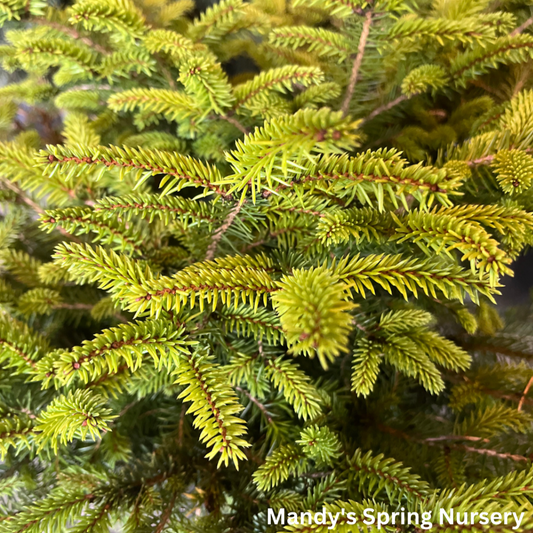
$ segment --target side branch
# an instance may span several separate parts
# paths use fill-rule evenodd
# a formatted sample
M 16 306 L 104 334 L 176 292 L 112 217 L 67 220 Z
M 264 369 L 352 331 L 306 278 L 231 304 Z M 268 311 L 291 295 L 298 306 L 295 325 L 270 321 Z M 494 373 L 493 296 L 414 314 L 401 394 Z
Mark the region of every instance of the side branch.
M 479 165 L 490 165 L 493 161 L 495 157 L 496 154 L 491 154 L 476 159 L 464 161 L 468 164 L 469 167 L 475 167 Z M 525 148 L 523 151 L 528 154 L 532 152 L 533 150 L 533 149 L 529 148 Z M 510 148 L 511 150 L 515 147 L 511 146 Z
M 533 16 L 528 19 L 522 24 L 510 33 L 510 36 L 514 36 L 520 34 L 533 23 Z
M 528 458 L 524 456 L 503 452 L 499 452 L 495 450 L 486 448 L 477 448 L 463 444 L 455 444 L 449 443 L 450 436 L 446 436 L 441 438 L 422 438 L 410 435 L 397 429 L 380 424 L 377 425 L 379 430 L 399 437 L 405 440 L 428 446 L 447 446 L 448 448 L 460 450 L 467 452 L 495 457 L 502 459 L 508 459 L 517 462 L 529 462 Z M 457 440 L 461 439 L 475 441 L 477 437 L 451 436 L 453 440 Z M 480 441 L 485 443 L 486 439 L 479 438 L 479 442 Z
M 520 400 L 517 410 L 520 412 L 526 400 L 526 397 L 533 383 L 533 375 L 529 380 L 525 388 Z
M 101 54 L 106 55 L 110 53 L 107 49 L 92 40 L 87 37 L 81 35 L 78 31 L 71 27 L 62 24 L 58 22 L 51 21 L 45 18 L 33 18 L 32 22 L 43 25 L 49 26 L 49 27 L 64 33 L 73 39 L 81 42 L 87 46 L 95 50 Z
M 167 524 L 171 516 L 173 508 L 174 508 L 177 497 L 177 492 L 174 492 L 169 503 L 167 507 L 163 513 L 160 521 L 156 528 L 155 533 L 161 533 Z
M 401 95 L 393 100 L 377 108 L 373 111 L 365 118 L 363 119 L 363 123 L 367 122 L 371 120 L 382 113 L 387 111 L 391 109 L 409 98 L 405 95 Z
M 265 417 L 268 423 L 272 423 L 273 419 L 272 418 L 268 412 L 267 408 L 256 398 L 253 396 L 246 390 L 236 385 L 235 389 L 243 394 L 253 403 L 257 406 Z
M 223 224 L 219 227 L 213 235 L 211 242 L 207 250 L 205 258 L 207 260 L 212 260 L 215 254 L 219 243 L 225 233 L 229 228 L 238 214 L 241 210 L 245 202 L 240 202 L 231 210 Z
M 230 115 L 221 115 L 220 118 L 221 118 L 234 126 L 241 131 L 245 135 L 249 134 L 249 130 L 238 121 L 237 119 Z
M 37 214 L 42 215 L 45 213 L 44 209 L 34 201 L 28 196 L 26 195 L 24 191 L 15 184 L 10 181 L 6 178 L 1 180 L 2 184 L 19 196 L 19 199 L 35 211 Z M 64 236 L 78 243 L 82 242 L 79 238 L 71 234 L 64 229 L 58 226 L 57 230 Z
M 343 103 L 341 109 L 344 115 L 347 115 L 349 107 L 357 81 L 359 72 L 362 62 L 370 30 L 372 19 L 372 14 L 370 11 L 366 13 L 360 38 L 358 47 L 358 51 L 354 61 L 350 78 Z

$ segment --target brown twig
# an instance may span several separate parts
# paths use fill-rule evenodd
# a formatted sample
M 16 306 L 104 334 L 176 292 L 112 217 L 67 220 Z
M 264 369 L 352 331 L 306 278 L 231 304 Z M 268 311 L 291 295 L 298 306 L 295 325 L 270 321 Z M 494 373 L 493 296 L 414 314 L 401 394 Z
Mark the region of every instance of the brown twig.
M 56 309 L 77 310 L 89 310 L 93 309 L 94 306 L 92 304 L 76 303 L 75 304 L 61 303 L 62 304 L 55 305 L 54 308 Z
M 268 411 L 264 405 L 256 398 L 254 397 L 247 391 L 236 385 L 235 389 L 243 394 L 248 397 L 250 401 L 254 403 L 261 411 L 264 415 L 268 422 L 268 423 L 272 423 L 273 421 L 272 417 L 269 415 Z
M 216 252 L 219 243 L 225 233 L 229 228 L 241 210 L 245 202 L 245 201 L 240 202 L 231 210 L 223 224 L 217 229 L 213 235 L 211 242 L 207 250 L 205 258 L 207 260 L 212 260 Z
M 533 383 L 533 376 L 531 376 L 522 394 L 517 410 L 520 412 L 526 399 L 526 397 Z
M 106 84 L 100 85 L 92 83 L 93 84 L 89 83 L 85 84 L 82 84 L 74 86 L 63 92 L 67 93 L 75 91 L 79 91 L 100 90 L 113 90 L 113 86 Z
M 31 21 L 40 24 L 45 25 L 62 32 L 76 40 L 78 40 L 93 49 L 102 54 L 109 54 L 108 50 L 102 46 L 96 43 L 87 37 L 82 36 L 78 31 L 73 28 L 69 27 L 57 22 L 50 21 L 44 18 L 33 18 Z
M 173 493 L 173 494 L 168 506 L 167 507 L 164 512 L 159 523 L 153 533 L 161 533 L 169 520 L 177 498 L 177 492 Z
M 2 183 L 8 188 L 19 196 L 19 198 L 36 212 L 39 214 L 43 214 L 44 210 L 34 201 L 24 193 L 22 189 L 21 189 L 16 185 L 7 179 L 2 179 Z
M 533 24 L 533 15 L 508 35 L 513 36 L 520 34 L 528 27 L 532 24 Z
M 120 412 L 119 414 L 119 418 L 123 416 L 127 411 L 137 403 L 137 400 L 135 400 L 125 406 Z
M 162 59 L 157 55 L 154 56 L 159 67 L 164 77 L 171 89 L 175 89 L 176 88 L 176 84 L 173 77 L 171 73 L 165 65 Z
M 481 441 L 486 443 L 490 440 L 479 437 L 472 436 L 456 435 L 442 435 L 444 436 L 434 437 L 424 439 L 424 442 L 429 443 L 435 442 L 450 441 L 455 441 L 464 440 L 473 442 L 477 442 Z
M 497 452 L 496 450 L 481 448 L 476 448 L 464 445 L 455 445 L 455 448 L 460 449 L 466 452 L 473 453 L 490 456 L 497 457 L 501 459 L 509 459 L 516 462 L 528 462 L 531 460 L 529 458 L 521 455 L 512 454 L 508 453 Z
M 41 215 L 45 212 L 38 204 L 25 194 L 23 190 L 13 183 L 7 179 L 1 179 L 2 183 L 9 189 L 15 193 L 16 193 L 20 200 L 33 209 L 37 213 Z M 78 243 L 81 243 L 82 241 L 59 226 L 57 229 L 61 234 Z
M 509 459 L 518 462 L 529 462 L 529 458 L 521 455 L 517 455 L 503 452 L 499 452 L 495 450 L 486 448 L 477 448 L 458 443 L 456 445 L 449 442 L 449 436 L 443 439 L 439 438 L 426 438 L 426 439 L 411 435 L 391 427 L 379 424 L 377 429 L 403 439 L 409 441 L 428 446 L 446 446 L 451 449 L 461 450 L 469 453 L 473 453 L 501 458 L 502 459 Z M 466 440 L 473 440 L 477 437 L 471 437 L 457 436 L 457 438 L 462 438 Z M 479 438 L 480 442 L 484 442 L 484 439 Z M 453 436 L 455 441 L 455 436 Z
M 348 112 L 350 104 L 357 81 L 360 68 L 362 63 L 365 50 L 370 30 L 372 19 L 372 12 L 368 11 L 365 16 L 365 20 L 363 24 L 361 35 L 359 40 L 358 51 L 353 63 L 352 70 L 349 82 L 341 109 L 341 110 L 345 116 Z
M 184 425 L 186 410 L 185 405 L 182 405 L 182 407 L 180 413 L 179 421 L 178 426 L 178 433 L 177 437 L 178 445 L 181 446 L 183 442 L 184 429 Z
M 35 368 L 36 364 L 31 358 L 31 357 L 13 343 L 8 341 L 7 339 L 0 338 L 0 346 L 6 346 L 18 355 L 22 359 L 31 366 Z
M 368 329 L 358 323 L 356 319 L 352 319 L 351 323 L 357 327 L 357 328 L 366 333 L 367 333 Z
M 471 81 L 472 85 L 476 86 L 482 89 L 491 94 L 492 94 L 499 99 L 502 99 L 502 96 L 500 92 L 486 83 L 482 80 L 478 79 L 475 79 Z
M 407 100 L 409 98 L 405 95 L 401 95 L 388 103 L 381 106 L 377 108 L 373 111 L 366 117 L 363 120 L 364 123 L 371 120 L 380 114 L 387 111 L 391 109 L 397 105 Z
M 531 74 L 531 70 L 528 64 L 526 64 L 526 66 L 522 69 L 520 77 L 517 81 L 513 90 L 512 97 L 516 96 L 519 92 L 521 92 L 524 87 L 526 83 L 530 78 Z
M 250 131 L 244 126 L 236 119 L 233 117 L 229 115 L 221 115 L 220 117 L 240 130 L 243 134 L 247 135 Z
M 495 153 L 490 155 L 484 156 L 477 159 L 466 161 L 465 162 L 469 165 L 467 166 L 473 167 L 479 165 L 491 164 L 495 157 Z M 524 151 L 527 153 L 531 153 L 533 150 L 530 148 L 526 148 Z M 513 149 L 515 147 L 511 146 L 510 145 L 509 149 Z
M 33 412 L 26 408 L 20 408 L 19 411 L 25 414 L 31 419 L 35 419 L 38 417 Z

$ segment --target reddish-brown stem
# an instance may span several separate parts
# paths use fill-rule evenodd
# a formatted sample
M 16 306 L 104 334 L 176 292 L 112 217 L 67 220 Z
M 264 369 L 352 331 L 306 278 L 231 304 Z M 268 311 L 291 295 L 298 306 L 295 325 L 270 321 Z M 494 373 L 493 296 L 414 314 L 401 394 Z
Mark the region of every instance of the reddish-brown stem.
M 8 341 L 5 339 L 0 338 L 0 345 L 2 345 L 6 346 L 11 350 L 15 352 L 18 356 L 31 366 L 35 367 L 36 363 L 26 354 L 16 346 L 12 343 Z
M 62 32 L 72 38 L 81 42 L 87 46 L 93 49 L 102 54 L 108 54 L 108 52 L 105 48 L 88 38 L 81 35 L 78 31 L 71 27 L 62 25 L 61 23 L 51 21 L 44 18 L 33 18 L 32 22 L 48 26 Z
M 520 34 L 528 27 L 532 24 L 533 24 L 533 16 L 527 19 L 527 20 L 514 30 L 510 33 L 510 36 L 514 36 Z
M 240 392 L 244 394 L 248 399 L 258 407 L 265 417 L 268 423 L 272 423 L 274 421 L 273 420 L 265 406 L 256 398 L 254 397 L 247 391 L 236 385 L 235 389 Z
M 365 16 L 365 20 L 363 24 L 361 35 L 359 40 L 358 51 L 353 63 L 352 70 L 349 82 L 341 109 L 344 115 L 347 115 L 358 77 L 360 68 L 363 60 L 371 25 L 372 19 L 372 12 L 368 11 Z
M 170 518 L 173 509 L 177 498 L 177 494 L 178 493 L 174 492 L 171 499 L 161 518 L 161 519 L 154 532 L 155 533 L 161 533 Z
M 244 126 L 235 118 L 229 115 L 221 115 L 220 118 L 221 118 L 234 126 L 238 129 L 244 134 L 247 135 L 250 131 Z
M 231 210 L 223 224 L 214 232 L 213 236 L 206 253 L 205 259 L 209 260 L 213 259 L 217 248 L 220 241 L 235 219 L 241 210 L 245 202 L 240 202 Z
M 379 424 L 378 429 L 382 431 L 409 441 L 429 446 L 446 446 L 451 449 L 455 449 L 464 451 L 468 453 L 473 453 L 490 456 L 497 457 L 501 459 L 509 459 L 516 462 L 528 462 L 530 459 L 524 456 L 501 452 L 495 450 L 484 448 L 476 448 L 462 444 L 452 444 L 445 440 L 436 440 L 435 438 L 425 439 L 414 436 L 393 428 Z
M 21 201 L 33 209 L 37 214 L 43 214 L 44 210 L 40 206 L 24 193 L 24 191 L 7 179 L 3 179 L 2 182 L 5 186 L 17 194 Z M 81 240 L 75 236 L 72 235 L 62 228 L 58 227 L 58 231 L 63 235 L 76 242 L 81 243 Z
M 527 395 L 533 383 L 533 376 L 531 376 L 522 394 L 517 410 L 521 411 Z
M 409 98 L 405 95 L 400 95 L 400 96 L 386 104 L 383 105 L 377 108 L 373 111 L 366 117 L 363 120 L 363 122 L 367 122 L 371 120 L 382 113 L 387 111 L 391 109 L 397 105 L 407 100 Z

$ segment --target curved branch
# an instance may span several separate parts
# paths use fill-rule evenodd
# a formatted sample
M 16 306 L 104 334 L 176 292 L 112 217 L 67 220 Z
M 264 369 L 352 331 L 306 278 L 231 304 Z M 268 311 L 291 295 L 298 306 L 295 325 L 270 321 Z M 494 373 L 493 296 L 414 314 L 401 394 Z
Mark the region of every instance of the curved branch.
M 364 21 L 358 47 L 358 51 L 353 63 L 351 75 L 345 96 L 341 109 L 344 115 L 347 115 L 358 77 L 360 68 L 362 63 L 372 20 L 372 12 L 368 11 L 365 16 L 365 21 Z

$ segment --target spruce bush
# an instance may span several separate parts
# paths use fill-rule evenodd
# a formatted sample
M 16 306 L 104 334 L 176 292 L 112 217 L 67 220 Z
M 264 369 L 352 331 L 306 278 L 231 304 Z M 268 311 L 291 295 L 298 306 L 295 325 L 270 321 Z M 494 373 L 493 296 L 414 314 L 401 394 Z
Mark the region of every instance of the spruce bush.
M 521 525 L 484 525 L 479 515 L 466 526 L 434 523 L 432 531 L 533 531 L 532 315 L 514 311 L 504 319 L 495 304 L 516 259 L 533 243 L 533 21 L 528 1 L 446 0 L 224 0 L 200 13 L 190 0 L 78 0 L 70 6 L 49 6 L 41 0 L 0 0 L 4 39 L 0 53 L 7 84 L 0 88 L 0 453 L 0 531 L 8 533 L 134 533 L 366 531 L 363 512 L 481 511 L 526 513 Z M 354 513 L 359 525 L 350 524 L 346 514 L 324 524 L 273 524 L 268 513 L 318 511 Z M 385 531 L 423 531 L 422 525 L 387 525 Z

